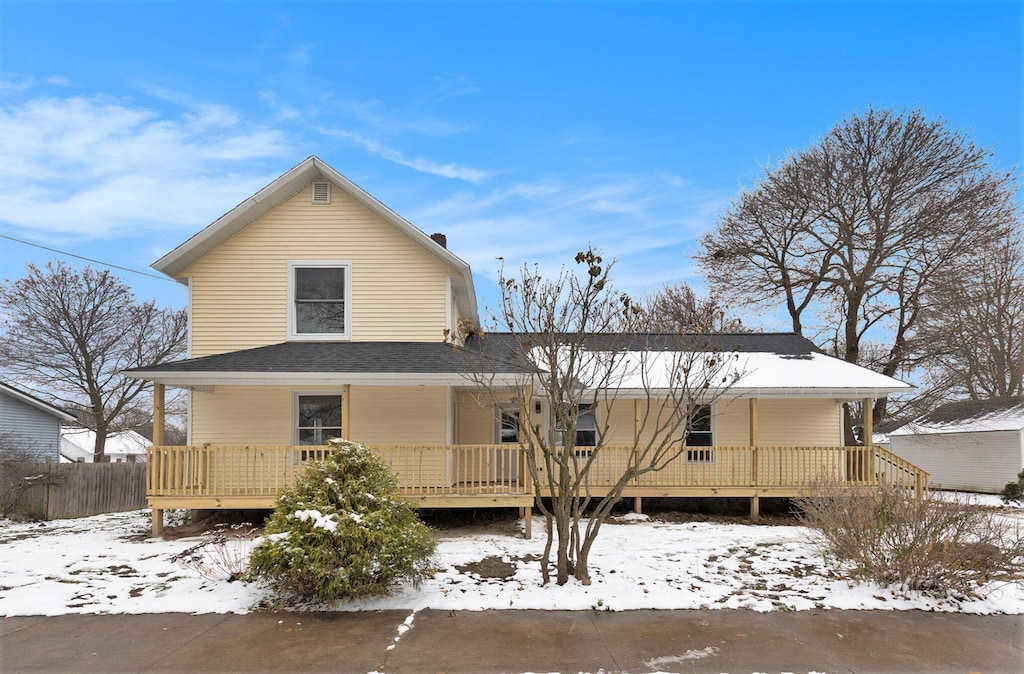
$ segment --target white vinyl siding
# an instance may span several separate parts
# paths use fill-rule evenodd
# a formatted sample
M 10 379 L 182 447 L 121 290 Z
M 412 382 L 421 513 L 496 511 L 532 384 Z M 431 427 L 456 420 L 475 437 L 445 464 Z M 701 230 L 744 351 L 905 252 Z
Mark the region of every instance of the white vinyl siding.
M 890 436 L 890 451 L 929 472 L 932 488 L 996 493 L 1002 490 L 1007 482 L 1011 482 L 1022 468 L 1022 451 L 1024 440 L 1022 431 L 991 431 L 985 432 L 950 433 L 929 433 Z

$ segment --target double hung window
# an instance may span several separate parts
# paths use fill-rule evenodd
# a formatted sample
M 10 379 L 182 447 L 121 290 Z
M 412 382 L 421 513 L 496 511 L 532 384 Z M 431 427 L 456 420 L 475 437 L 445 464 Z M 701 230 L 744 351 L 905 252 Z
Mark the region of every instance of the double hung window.
M 298 445 L 324 445 L 328 439 L 342 437 L 342 395 L 325 394 L 303 395 L 299 394 L 296 400 L 296 439 Z
M 581 448 L 593 447 L 597 445 L 597 429 L 595 413 L 591 405 L 587 404 L 579 406 L 576 410 L 576 423 L 575 440 L 574 447 Z M 564 432 L 560 419 L 556 424 L 556 445 L 564 445 Z
M 350 264 L 343 262 L 291 262 L 289 266 L 289 337 L 293 339 L 348 339 L 350 335 Z
M 686 439 L 687 450 L 686 455 L 687 461 L 696 462 L 708 462 L 713 461 L 713 449 L 700 449 L 713 447 L 712 418 L 710 405 L 701 405 L 693 410 L 690 417 L 690 423 Z

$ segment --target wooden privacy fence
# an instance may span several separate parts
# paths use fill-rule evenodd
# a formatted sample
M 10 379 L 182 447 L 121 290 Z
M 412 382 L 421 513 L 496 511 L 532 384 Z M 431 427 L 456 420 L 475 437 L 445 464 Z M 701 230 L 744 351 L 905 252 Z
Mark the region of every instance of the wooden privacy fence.
M 49 520 L 84 517 L 112 512 L 120 512 L 146 508 L 146 466 L 139 463 L 40 463 L 0 462 L 0 491 L 5 509 L 11 507 L 12 511 L 27 517 Z

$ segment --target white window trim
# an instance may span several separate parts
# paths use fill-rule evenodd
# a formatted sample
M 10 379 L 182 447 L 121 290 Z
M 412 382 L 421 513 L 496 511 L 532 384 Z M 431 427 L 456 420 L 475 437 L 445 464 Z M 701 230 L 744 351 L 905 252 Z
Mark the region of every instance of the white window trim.
M 352 278 L 352 262 L 348 260 L 294 260 L 288 262 L 287 307 L 287 316 L 288 326 L 287 333 L 289 341 L 350 341 L 352 329 L 352 305 L 351 300 Z M 345 331 L 341 333 L 300 333 L 296 332 L 295 297 L 295 269 L 310 267 L 333 268 L 345 268 L 345 284 L 343 300 L 345 304 Z
M 503 412 L 513 412 L 517 413 L 521 412 L 520 406 L 516 403 L 512 402 L 505 402 L 496 404 L 496 413 L 494 416 L 494 421 L 492 430 L 493 444 L 503 444 L 501 440 L 501 417 Z M 523 422 L 522 418 L 519 419 L 520 429 L 520 433 L 522 433 L 521 426 Z M 510 445 L 514 443 L 507 443 Z
M 709 409 L 710 421 L 711 447 L 715 447 L 717 436 L 717 421 L 718 401 L 710 403 L 698 403 L 697 406 L 700 407 L 707 406 Z
M 344 410 L 343 388 L 320 388 L 318 389 L 297 389 L 292 391 L 291 428 L 290 432 L 291 436 L 291 443 L 294 447 L 299 445 L 299 430 L 298 426 L 299 418 L 299 398 L 302 396 L 310 396 L 337 395 L 341 400 L 342 410 Z M 344 428 L 345 420 L 342 416 L 342 428 Z

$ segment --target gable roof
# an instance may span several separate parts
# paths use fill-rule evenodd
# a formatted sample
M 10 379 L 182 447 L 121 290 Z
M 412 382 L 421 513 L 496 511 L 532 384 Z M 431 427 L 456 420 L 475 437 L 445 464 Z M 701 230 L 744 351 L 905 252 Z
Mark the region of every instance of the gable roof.
M 912 422 L 890 432 L 889 436 L 901 436 L 917 434 L 958 433 L 993 431 L 1024 431 L 1024 397 L 1010 397 L 985 400 L 965 400 L 945 404 Z
M 455 297 L 461 315 L 479 323 L 474 285 L 470 265 L 439 244 L 388 207 L 316 156 L 310 156 L 152 264 L 153 268 L 183 283 L 179 275 L 189 266 L 298 192 L 311 182 L 323 177 L 364 207 L 400 231 L 459 274 L 452 279 Z
M 0 393 L 5 393 L 15 399 L 34 407 L 63 421 L 70 422 L 76 421 L 75 417 L 67 412 L 28 393 L 0 381 Z

